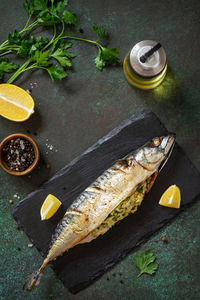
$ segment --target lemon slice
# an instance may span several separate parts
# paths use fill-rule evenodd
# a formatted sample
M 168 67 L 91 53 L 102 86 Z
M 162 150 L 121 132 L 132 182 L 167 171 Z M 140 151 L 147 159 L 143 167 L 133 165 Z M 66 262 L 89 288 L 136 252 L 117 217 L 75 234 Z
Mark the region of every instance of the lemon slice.
M 58 198 L 51 194 L 49 194 L 44 201 L 41 207 L 40 213 L 41 217 L 41 220 L 46 220 L 52 217 L 56 212 L 60 206 L 61 204 L 60 200 Z
M 0 84 L 0 115 L 8 119 L 13 121 L 20 122 L 27 120 L 34 112 L 34 108 L 35 104 L 33 99 L 26 91 L 19 87 L 15 85 L 9 84 Z
M 181 197 L 180 188 L 175 185 L 171 185 L 162 195 L 159 202 L 160 205 L 173 208 L 180 208 Z

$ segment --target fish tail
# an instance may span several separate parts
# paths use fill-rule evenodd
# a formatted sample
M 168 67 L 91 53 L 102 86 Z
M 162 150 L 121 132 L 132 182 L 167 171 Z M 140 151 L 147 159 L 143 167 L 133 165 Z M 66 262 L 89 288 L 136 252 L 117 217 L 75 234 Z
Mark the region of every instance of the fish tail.
M 26 282 L 24 283 L 23 290 L 28 291 L 32 291 L 35 287 L 39 285 L 41 278 L 42 277 L 44 268 L 46 267 L 46 263 L 44 262 L 40 268 L 36 271 L 31 274 L 28 278 Z
M 27 291 L 31 291 L 38 285 L 39 285 L 43 272 L 39 270 L 38 270 L 34 272 L 28 277 L 28 278 L 26 282 L 24 283 L 23 290 Z

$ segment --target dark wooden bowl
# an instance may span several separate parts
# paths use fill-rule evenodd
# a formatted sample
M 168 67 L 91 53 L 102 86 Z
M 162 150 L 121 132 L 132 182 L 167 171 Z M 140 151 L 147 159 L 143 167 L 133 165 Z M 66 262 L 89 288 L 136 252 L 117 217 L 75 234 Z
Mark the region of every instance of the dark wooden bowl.
M 39 149 L 35 141 L 29 136 L 25 134 L 17 133 L 16 134 L 12 134 L 6 137 L 0 144 L 0 167 L 6 172 L 12 175 L 19 176 L 26 175 L 32 171 L 37 165 L 39 161 L 40 156 Z M 12 139 L 16 139 L 17 138 L 22 138 L 28 140 L 32 145 L 34 149 L 35 153 L 35 159 L 31 165 L 25 170 L 21 172 L 11 170 L 8 168 L 3 160 L 2 150 L 5 144 Z

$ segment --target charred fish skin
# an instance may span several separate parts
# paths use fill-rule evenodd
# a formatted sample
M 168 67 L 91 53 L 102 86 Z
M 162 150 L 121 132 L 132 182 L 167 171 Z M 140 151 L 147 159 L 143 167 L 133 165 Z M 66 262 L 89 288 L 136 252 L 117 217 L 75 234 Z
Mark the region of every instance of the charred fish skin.
M 167 159 L 167 155 L 174 144 L 175 138 L 174 134 L 168 134 L 170 135 L 155 138 L 137 150 L 116 161 L 114 165 L 107 170 L 79 195 L 67 210 L 62 220 L 58 225 L 52 238 L 52 241 L 49 252 L 40 268 L 31 277 L 24 285 L 24 289 L 29 291 L 39 284 L 40 279 L 44 269 L 49 263 L 76 245 L 87 240 L 87 238 L 97 227 L 101 225 L 111 212 L 126 198 L 134 194 L 138 186 L 151 176 L 158 171 L 159 166 Z
M 55 235 L 52 246 L 50 249 L 46 262 L 55 259 L 59 254 L 66 251 L 74 246 L 82 240 L 92 231 L 102 223 L 105 219 L 115 208 L 120 202 L 131 194 L 133 194 L 138 185 L 144 180 L 153 174 L 154 171 L 145 170 L 137 163 L 133 159 L 133 155 L 127 157 L 128 161 L 121 160 L 116 162 L 111 168 L 107 170 L 93 183 L 82 193 L 78 197 L 67 210 L 61 222 L 56 229 Z M 68 224 L 63 227 L 64 224 Z

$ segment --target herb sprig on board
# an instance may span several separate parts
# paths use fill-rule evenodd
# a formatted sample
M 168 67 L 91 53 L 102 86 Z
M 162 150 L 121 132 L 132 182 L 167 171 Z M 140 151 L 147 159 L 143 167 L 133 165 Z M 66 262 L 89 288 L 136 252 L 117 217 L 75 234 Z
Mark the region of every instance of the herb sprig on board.
M 99 41 L 107 36 L 106 31 L 94 23 L 92 29 L 97 35 L 97 40 L 93 40 L 64 34 L 66 26 L 74 26 L 77 22 L 77 18 L 76 14 L 67 9 L 68 0 L 59 1 L 53 0 L 26 0 L 24 6 L 29 15 L 27 22 L 23 29 L 20 31 L 16 30 L 8 35 L 8 39 L 0 45 L 0 80 L 2 77 L 3 73 L 16 71 L 13 76 L 11 76 L 7 83 L 12 83 L 23 73 L 32 69 L 43 69 L 48 72 L 52 80 L 57 79 L 64 79 L 67 75 L 66 68 L 70 68 L 72 65 L 72 60 L 76 55 L 72 52 L 68 50 L 72 45 L 71 41 L 74 40 L 85 42 L 97 47 L 98 53 L 94 61 L 96 67 L 101 71 L 107 64 L 114 65 L 119 61 L 119 51 L 115 48 L 106 48 L 101 45 Z M 36 38 L 30 33 L 38 26 L 50 27 L 53 28 L 53 35 L 51 39 L 41 36 Z M 10 54 L 14 54 L 26 60 L 21 66 L 9 61 L 6 57 L 2 57 Z

